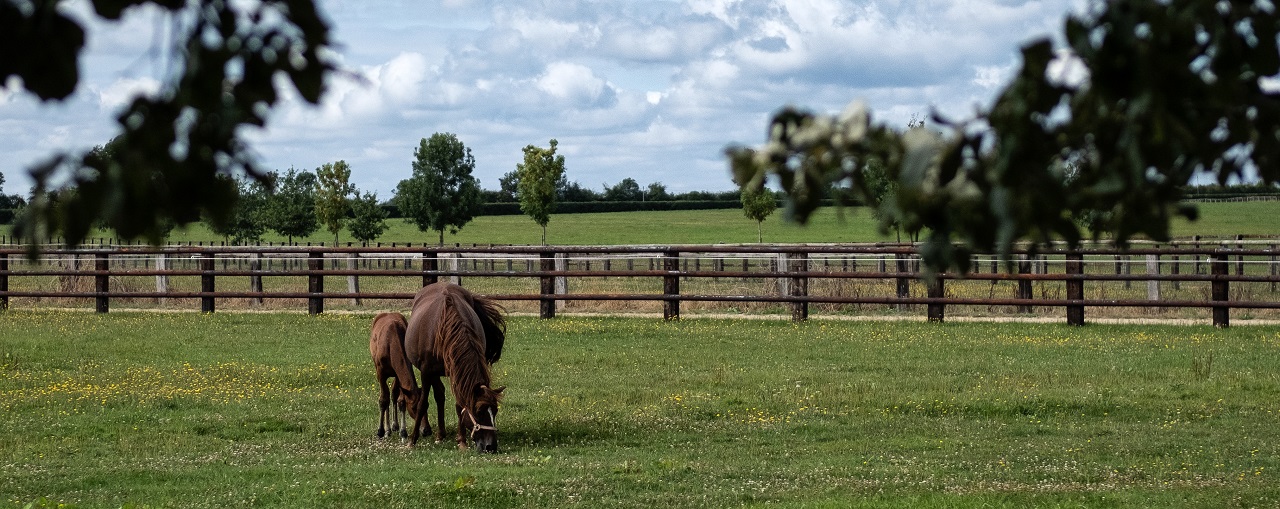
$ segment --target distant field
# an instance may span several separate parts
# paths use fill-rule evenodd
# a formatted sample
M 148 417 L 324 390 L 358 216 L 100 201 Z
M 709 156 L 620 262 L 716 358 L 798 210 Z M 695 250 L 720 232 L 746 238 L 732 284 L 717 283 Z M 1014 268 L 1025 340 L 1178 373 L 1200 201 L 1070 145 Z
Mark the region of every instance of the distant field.
M 411 450 L 396 439 L 376 440 L 377 404 L 367 345 L 368 315 L 8 312 L 0 320 L 0 507 L 354 507 L 387 508 L 455 507 L 839 507 L 1004 508 L 1027 507 L 1280 507 L 1280 445 L 1275 425 L 1280 414 L 1280 327 L 1255 326 L 1218 330 L 1208 327 L 811 321 L 800 325 L 783 321 L 694 319 L 675 322 L 629 318 L 515 318 L 494 378 L 508 389 L 498 420 L 501 453 L 485 457 L 428 441 Z
M 757 241 L 757 225 L 738 210 L 708 210 L 704 211 L 667 211 L 553 215 L 548 230 L 548 244 L 567 245 L 682 244 L 753 243 Z M 767 243 L 812 243 L 898 241 L 897 235 L 881 235 L 876 221 L 866 208 L 827 208 L 819 211 L 806 227 L 784 221 L 781 209 L 763 224 L 763 240 Z M 1280 217 L 1280 201 L 1199 204 L 1201 219 L 1195 222 L 1176 220 L 1172 232 L 1175 238 L 1189 238 L 1196 234 L 1206 238 L 1232 238 L 1236 235 L 1274 237 L 1280 234 L 1275 218 Z M 456 235 L 445 234 L 445 243 L 535 245 L 541 243 L 541 229 L 525 215 L 479 217 L 469 223 Z M 385 243 L 436 243 L 437 233 L 423 233 L 401 219 L 392 219 L 388 221 L 390 228 L 378 241 Z M 184 231 L 175 231 L 170 240 L 176 242 L 218 242 L 222 240 L 211 233 L 202 225 L 194 225 Z M 322 231 L 295 242 L 332 243 L 332 235 Z M 265 240 L 279 244 L 286 239 L 270 233 Z M 352 240 L 345 230 L 340 237 L 342 244 Z

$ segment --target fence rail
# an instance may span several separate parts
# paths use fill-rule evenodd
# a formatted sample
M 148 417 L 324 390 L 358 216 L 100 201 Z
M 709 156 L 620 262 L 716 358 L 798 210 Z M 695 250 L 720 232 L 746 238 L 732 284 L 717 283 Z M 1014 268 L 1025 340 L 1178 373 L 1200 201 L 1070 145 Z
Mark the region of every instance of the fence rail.
M 977 256 L 966 274 L 921 275 L 914 244 L 679 246 L 334 247 L 314 246 L 262 247 L 97 247 L 82 249 L 45 248 L 35 260 L 22 248 L 0 248 L 0 309 L 51 302 L 74 306 L 92 302 L 96 312 L 109 312 L 113 301 L 145 306 L 182 307 L 198 303 L 203 313 L 235 301 L 258 307 L 271 300 L 297 306 L 302 299 L 310 313 L 319 314 L 334 303 L 409 300 L 420 286 L 444 279 L 465 280 L 473 290 L 515 305 L 536 305 L 539 316 L 550 318 L 571 303 L 618 303 L 639 307 L 660 305 L 664 318 L 679 319 L 683 304 L 784 306 L 795 320 L 806 320 L 815 304 L 830 312 L 849 312 L 849 307 L 876 306 L 903 311 L 923 306 L 929 320 L 943 321 L 949 307 L 1008 307 L 1025 314 L 1039 308 L 1062 308 L 1067 323 L 1083 325 L 1088 308 L 1207 309 L 1215 326 L 1228 327 L 1231 310 L 1280 311 L 1277 241 L 1238 240 L 1175 245 L 1139 245 L 1127 250 L 1108 248 L 1020 251 L 1008 262 Z

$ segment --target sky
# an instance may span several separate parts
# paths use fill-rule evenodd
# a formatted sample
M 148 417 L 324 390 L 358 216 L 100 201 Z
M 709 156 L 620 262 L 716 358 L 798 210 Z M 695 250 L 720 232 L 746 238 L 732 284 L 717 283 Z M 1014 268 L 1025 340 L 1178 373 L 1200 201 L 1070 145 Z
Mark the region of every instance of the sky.
M 970 119 L 978 108 L 988 106 L 1017 67 L 1019 48 L 1027 42 L 1060 33 L 1063 18 L 1080 0 L 855 1 L 851 0 L 390 0 L 384 1 L 318 0 L 331 25 L 340 65 L 363 78 L 332 77 L 321 105 L 309 105 L 290 92 L 271 115 L 267 127 L 243 132 L 265 168 L 310 170 L 341 159 L 351 165 L 353 185 L 388 200 L 398 182 L 410 176 L 414 149 L 434 132 L 452 132 L 473 152 L 481 187 L 497 190 L 499 178 L 521 163 L 523 146 L 547 146 L 553 137 L 565 158 L 568 180 L 598 191 L 631 177 L 642 186 L 661 182 L 671 193 L 732 190 L 724 148 L 763 143 L 769 117 L 785 104 L 833 114 L 855 99 L 867 103 L 874 122 L 898 127 L 936 111 L 951 118 Z M 44 104 L 19 88 L 15 77 L 0 89 L 0 170 L 6 178 L 3 192 L 26 194 L 32 184 L 26 170 L 58 150 L 87 150 L 116 136 L 115 116 L 135 93 L 156 93 L 173 64 L 168 20 L 155 9 L 135 8 L 120 22 L 93 21 L 84 1 L 74 0 L 66 8 L 88 20 L 88 38 L 78 90 L 64 102 Z

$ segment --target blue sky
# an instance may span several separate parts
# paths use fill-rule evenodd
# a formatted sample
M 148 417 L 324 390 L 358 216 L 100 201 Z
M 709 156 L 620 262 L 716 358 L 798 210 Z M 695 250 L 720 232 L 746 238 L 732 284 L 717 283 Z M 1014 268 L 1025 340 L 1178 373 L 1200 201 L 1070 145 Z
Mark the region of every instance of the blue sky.
M 311 169 L 342 158 L 352 166 L 352 183 L 387 200 L 398 182 L 410 175 L 414 147 L 435 132 L 453 132 L 473 151 L 482 188 L 497 189 L 499 176 L 516 168 L 523 146 L 558 139 L 570 179 L 595 190 L 629 177 L 644 185 L 661 181 L 671 192 L 732 189 L 723 150 L 729 144 L 761 144 L 769 115 L 787 103 L 833 113 L 852 100 L 863 99 L 873 111 L 873 121 L 898 126 L 933 109 L 963 119 L 992 100 L 1017 63 L 1018 48 L 1027 41 L 1059 32 L 1063 18 L 1079 1 L 997 1 L 699 0 L 680 1 L 480 0 L 387 1 L 320 0 L 331 22 L 341 64 L 365 79 L 333 78 L 322 106 L 310 106 L 290 95 L 271 117 L 266 129 L 245 132 L 265 167 Z M 5 193 L 26 193 L 31 183 L 24 170 L 57 149 L 85 150 L 115 136 L 114 114 L 134 93 L 154 93 L 170 66 L 167 19 L 153 9 L 134 9 L 119 23 L 92 23 L 78 91 L 62 104 L 41 104 L 10 81 L 0 92 L 0 151 L 4 156 Z M 71 1 L 69 11 L 88 12 L 83 2 Z

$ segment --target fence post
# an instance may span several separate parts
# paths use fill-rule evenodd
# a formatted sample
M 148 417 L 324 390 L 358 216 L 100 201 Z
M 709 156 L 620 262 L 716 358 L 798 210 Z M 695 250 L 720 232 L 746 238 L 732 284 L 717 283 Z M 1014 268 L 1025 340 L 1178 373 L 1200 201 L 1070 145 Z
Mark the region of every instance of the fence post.
M 554 293 L 557 295 L 564 295 L 568 293 L 567 282 L 567 278 L 563 276 L 557 276 L 554 280 Z M 555 270 L 563 272 L 568 270 L 568 253 L 558 253 L 555 257 Z M 562 300 L 557 300 L 555 303 L 558 311 L 563 309 L 567 302 Z
M 1244 275 L 1244 254 L 1237 255 L 1236 271 L 1236 275 Z M 1238 249 L 1242 250 L 1246 247 L 1243 243 L 1243 235 L 1236 235 L 1237 247 Z
M 308 274 L 308 292 L 312 294 L 308 301 L 308 313 L 314 315 L 323 313 L 324 307 L 324 278 L 323 274 L 313 274 Z M 323 271 L 324 252 L 313 251 L 308 254 L 308 269 L 312 271 Z
M 680 318 L 679 281 L 678 273 L 679 269 L 680 253 L 676 251 L 668 251 L 664 253 L 663 268 L 667 273 L 664 277 L 663 292 L 668 298 L 664 300 L 664 320 L 677 320 Z
M 808 278 L 805 276 L 797 276 L 790 279 L 790 290 L 789 295 L 797 297 L 803 297 L 808 295 Z M 808 270 L 808 262 L 807 253 L 792 253 L 789 258 L 788 266 L 788 272 L 804 272 Z M 806 321 L 809 313 L 808 302 L 792 302 L 792 321 Z
M 210 252 L 201 253 L 199 260 L 199 268 L 202 272 L 201 279 L 201 291 L 208 293 L 215 292 L 214 259 L 214 253 Z M 201 298 L 201 313 L 213 313 L 215 310 L 215 299 L 210 294 Z
M 462 253 L 450 253 L 445 257 L 450 271 L 455 274 L 449 277 L 449 281 L 454 284 L 458 285 L 462 285 L 462 279 L 460 273 L 462 265 L 461 262 Z
M 5 272 L 0 274 L 0 292 L 8 292 L 9 288 L 8 282 L 9 258 L 9 254 L 0 254 L 0 272 Z M 9 298 L 7 294 L 0 298 L 0 311 L 4 311 L 9 309 Z
M 1150 278 L 1147 282 L 1147 299 L 1151 301 L 1160 301 L 1160 291 L 1159 280 Z M 1149 254 L 1146 257 L 1146 271 L 1148 275 L 1160 275 L 1159 260 L 1159 255 Z
M 1024 278 L 1018 280 L 1016 298 L 1021 299 L 1029 300 L 1033 298 L 1032 280 Z M 1029 259 L 1026 255 L 1020 255 L 1017 267 L 1018 275 L 1029 275 L 1031 271 L 1031 263 Z M 1024 304 L 1017 307 L 1017 312 L 1022 313 L 1033 313 L 1033 306 L 1028 304 Z
M 263 281 L 261 275 L 255 274 L 250 276 L 250 291 L 255 292 L 259 294 L 263 293 Z M 252 254 L 250 261 L 250 271 L 262 271 L 262 253 L 256 252 Z M 263 305 L 264 299 L 260 296 L 251 299 L 251 303 L 257 305 Z
M 105 313 L 109 312 L 109 298 L 105 295 L 109 290 L 109 275 L 100 273 L 95 275 L 95 292 L 99 294 L 95 298 L 96 304 L 95 309 L 97 313 Z M 100 272 L 105 272 L 109 271 L 109 256 L 104 252 L 100 252 L 95 255 L 95 265 L 94 270 Z
M 1225 305 L 1229 297 L 1229 283 L 1227 279 L 1228 273 L 1228 256 L 1224 254 L 1214 254 L 1210 263 L 1211 273 L 1213 277 L 1211 284 L 1211 301 L 1220 302 L 1224 304 L 1212 306 L 1213 326 L 1220 328 L 1229 328 L 1229 306 Z
M 1084 279 L 1066 279 L 1066 299 L 1074 301 L 1082 301 L 1084 297 Z M 1078 253 L 1070 253 L 1066 255 L 1065 274 L 1078 276 L 1083 274 L 1083 255 Z M 1068 325 L 1084 325 L 1084 306 L 1080 304 L 1068 304 L 1066 308 L 1067 321 Z
M 894 255 L 896 270 L 899 275 L 896 278 L 896 298 L 903 299 L 910 297 L 910 279 L 902 275 L 908 272 L 908 260 L 905 254 L 898 253 Z M 892 307 L 900 309 L 909 309 L 910 305 L 895 305 Z
M 156 279 L 156 289 L 157 293 L 168 293 L 169 289 L 169 277 L 165 274 L 157 274 Z M 162 253 L 157 254 L 156 263 L 156 269 L 159 271 L 167 271 L 169 266 L 167 253 Z M 162 306 L 167 303 L 166 299 L 162 297 L 158 300 Z
M 945 295 L 944 280 L 940 274 L 933 275 L 932 280 L 927 282 L 927 297 L 942 299 Z M 929 322 L 935 322 L 940 323 L 944 321 L 945 309 L 945 304 L 932 302 L 927 305 L 927 318 Z
M 540 278 L 540 290 L 542 297 L 540 301 L 540 318 L 547 319 L 555 318 L 556 308 L 554 297 L 555 291 L 555 277 L 543 274 Z M 551 272 L 555 270 L 556 266 L 556 256 L 554 252 L 540 252 L 540 270 L 544 272 Z
M 423 253 L 422 265 L 421 269 L 424 273 L 422 277 L 422 286 L 425 287 L 438 282 L 438 276 L 434 274 L 425 274 L 429 271 L 438 271 L 438 261 L 437 254 L 431 250 Z
M 350 274 L 347 278 L 349 292 L 355 294 L 359 294 L 359 276 L 355 274 Z M 359 264 L 358 260 L 359 256 L 358 252 L 352 252 L 346 259 L 346 268 L 353 271 L 357 269 Z M 352 304 L 358 306 L 362 304 L 361 299 L 357 296 L 352 298 Z

